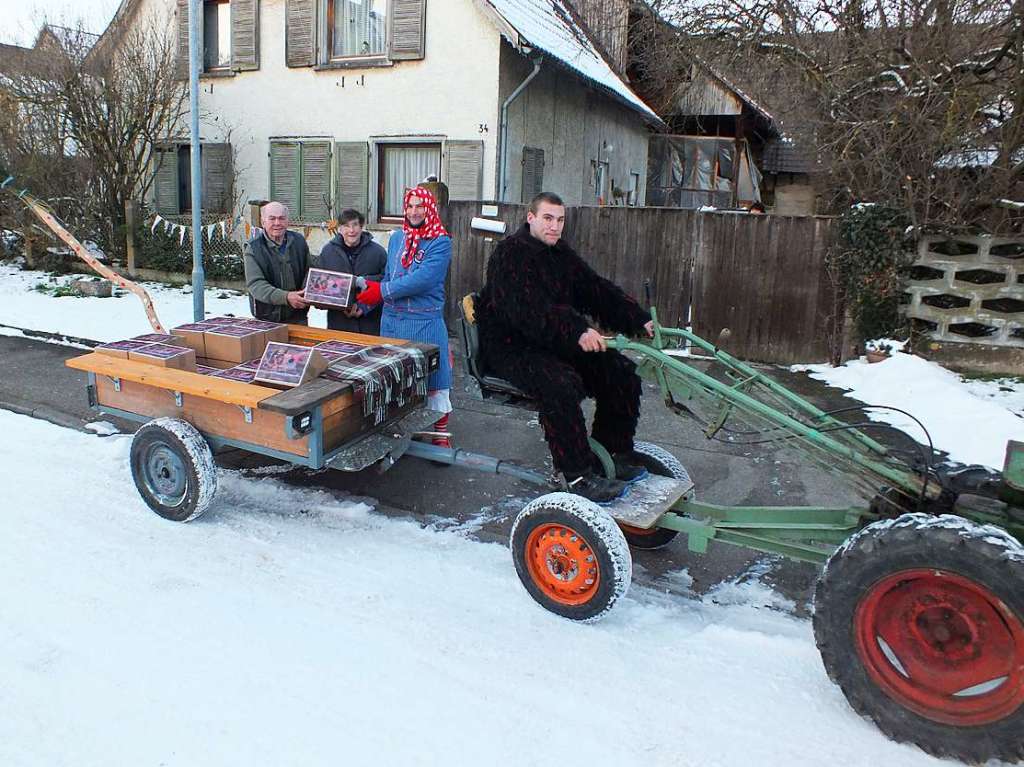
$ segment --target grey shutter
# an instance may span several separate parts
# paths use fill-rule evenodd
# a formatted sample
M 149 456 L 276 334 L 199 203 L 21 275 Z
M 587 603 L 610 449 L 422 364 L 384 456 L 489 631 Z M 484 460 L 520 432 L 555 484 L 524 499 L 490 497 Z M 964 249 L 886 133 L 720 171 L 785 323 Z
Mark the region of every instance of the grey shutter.
M 308 142 L 302 144 L 301 193 L 301 220 L 305 222 L 323 222 L 331 216 L 331 144 L 327 142 Z
M 345 208 L 353 208 L 366 215 L 368 211 L 369 159 L 369 148 L 366 142 L 336 142 L 335 147 L 336 168 L 335 173 L 336 182 L 335 209 L 336 218 Z
M 285 33 L 286 37 L 286 66 L 291 67 L 306 67 L 315 65 L 315 58 L 316 0 L 287 0 Z
M 445 168 L 445 181 L 448 187 L 450 200 L 480 200 L 482 191 L 483 141 L 471 140 L 455 140 L 445 142 L 446 163 Z
M 237 71 L 255 70 L 259 69 L 259 0 L 230 0 L 231 31 L 231 64 L 233 69 Z
M 424 58 L 425 36 L 426 0 L 391 0 L 389 11 L 389 58 L 393 60 L 411 60 Z
M 300 214 L 299 196 L 300 184 L 300 164 L 301 150 L 299 142 L 273 142 L 270 149 L 271 157 L 271 173 L 270 196 L 271 200 L 280 202 L 288 207 L 291 217 L 298 218 Z
M 202 144 L 201 151 L 203 210 L 225 214 L 231 210 L 233 201 L 232 151 L 230 143 Z
M 522 162 L 522 181 L 521 202 L 528 203 L 538 194 L 543 191 L 544 157 L 544 150 L 539 148 L 524 146 Z
M 177 48 L 177 54 L 175 64 L 175 74 L 178 79 L 187 80 L 189 75 L 189 54 L 188 31 L 188 0 L 178 0 L 176 12 Z
M 154 193 L 154 205 L 157 212 L 165 216 L 176 215 L 180 214 L 180 203 L 178 197 L 178 161 L 176 149 L 159 149 L 154 152 L 153 157 L 155 165 L 155 177 L 153 185 Z

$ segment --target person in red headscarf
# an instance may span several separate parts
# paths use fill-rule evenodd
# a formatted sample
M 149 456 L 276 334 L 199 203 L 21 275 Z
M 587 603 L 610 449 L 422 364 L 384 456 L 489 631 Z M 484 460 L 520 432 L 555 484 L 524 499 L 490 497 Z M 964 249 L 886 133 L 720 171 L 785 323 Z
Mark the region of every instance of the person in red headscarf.
M 444 287 L 451 256 L 451 239 L 440 219 L 434 194 L 419 186 L 406 191 L 404 198 L 404 221 L 402 231 L 393 233 L 388 243 L 388 261 L 381 282 L 367 281 L 367 287 L 357 297 L 359 304 L 374 305 L 383 301 L 380 335 L 433 344 L 440 347 L 440 361 L 438 369 L 428 380 L 428 407 L 445 415 L 434 425 L 434 445 L 451 448 L 449 432 L 449 414 L 452 409 L 450 394 L 452 368 L 447 329 L 444 319 L 445 292 Z

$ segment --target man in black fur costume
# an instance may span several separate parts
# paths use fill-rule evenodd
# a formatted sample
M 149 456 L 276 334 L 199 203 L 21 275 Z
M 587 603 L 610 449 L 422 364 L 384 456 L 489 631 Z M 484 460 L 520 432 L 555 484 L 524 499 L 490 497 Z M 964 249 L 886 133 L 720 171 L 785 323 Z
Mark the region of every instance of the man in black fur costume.
M 633 363 L 618 352 L 607 350 L 603 337 L 587 320 L 592 317 L 602 328 L 631 335 L 654 332 L 649 313 L 611 282 L 597 275 L 561 237 L 565 219 L 565 205 L 555 193 L 541 193 L 532 200 L 525 225 L 500 243 L 490 258 L 486 282 L 476 309 L 484 368 L 511 382 L 540 402 L 540 419 L 556 470 L 562 472 L 571 491 L 598 502 L 607 502 L 621 495 L 627 482 L 643 477 L 644 469 L 633 459 L 633 439 L 639 415 L 641 384 Z M 580 405 L 585 396 L 594 396 L 597 405 L 591 435 L 611 453 L 617 470 L 614 480 L 595 473 L 595 458 L 588 444 L 585 420 Z

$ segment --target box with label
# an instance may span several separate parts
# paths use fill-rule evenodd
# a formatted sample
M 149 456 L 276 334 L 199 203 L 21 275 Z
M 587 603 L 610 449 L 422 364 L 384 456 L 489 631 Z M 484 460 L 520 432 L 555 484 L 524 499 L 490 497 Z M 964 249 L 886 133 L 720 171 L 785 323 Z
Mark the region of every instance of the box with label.
M 196 358 L 194 350 L 186 347 L 173 346 L 164 344 L 147 344 L 138 350 L 129 352 L 128 360 L 143 362 L 163 367 L 196 372 Z
M 269 341 L 285 343 L 289 341 L 288 325 L 257 319 L 247 318 L 235 323 L 238 326 L 247 327 L 265 332 Z
M 266 332 L 236 325 L 221 325 L 204 332 L 205 358 L 232 362 L 233 366 L 250 359 L 261 356 L 267 343 Z
M 220 325 L 236 325 L 248 318 L 241 317 L 225 316 L 219 316 L 215 317 L 206 318 L 201 321 L 201 324 Z
M 226 360 L 220 360 L 212 358 L 200 357 L 202 358 L 197 357 L 197 364 L 215 370 L 226 369 L 237 366 L 238 363 Z
M 198 357 L 206 357 L 204 334 L 207 330 L 215 329 L 216 325 L 201 322 L 182 325 L 172 329 L 172 334 L 176 337 L 180 339 L 183 344 L 189 348 L 193 349 Z
M 271 342 L 267 346 L 255 375 L 254 382 L 286 387 L 295 387 L 318 376 L 327 369 L 328 363 L 314 348 L 294 345 Z
M 150 344 L 150 342 L 135 340 L 124 340 L 103 344 L 95 348 L 95 352 L 111 356 L 127 359 L 130 351 L 136 351 Z
M 217 368 L 204 365 L 197 362 L 196 368 L 196 372 L 203 375 L 212 375 L 219 372 Z
M 236 366 L 231 368 L 215 371 L 212 375 L 215 377 L 245 383 L 252 383 L 257 371 L 253 369 L 245 369 Z
M 175 346 L 189 346 L 181 337 L 172 334 L 154 333 L 150 333 L 134 337 L 129 340 L 140 341 L 148 343 L 158 343 Z
M 354 276 L 351 274 L 314 268 L 309 270 L 304 288 L 306 300 L 313 305 L 325 309 L 345 309 L 353 302 L 353 292 Z

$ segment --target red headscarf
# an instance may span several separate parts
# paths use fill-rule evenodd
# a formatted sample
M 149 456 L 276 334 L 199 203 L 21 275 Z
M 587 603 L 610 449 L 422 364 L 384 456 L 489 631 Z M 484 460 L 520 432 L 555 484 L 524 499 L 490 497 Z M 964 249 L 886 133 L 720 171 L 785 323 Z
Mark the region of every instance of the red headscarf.
M 420 186 L 406 190 L 403 201 L 403 212 L 408 207 L 411 196 L 420 198 L 426 209 L 426 216 L 423 224 L 419 227 L 411 227 L 406 217 L 403 222 L 404 244 L 404 249 L 401 255 L 401 262 L 403 267 L 408 269 L 414 260 L 422 261 L 423 257 L 420 252 L 419 245 L 421 239 L 432 239 L 443 236 L 449 236 L 439 217 L 435 196 L 430 191 Z

